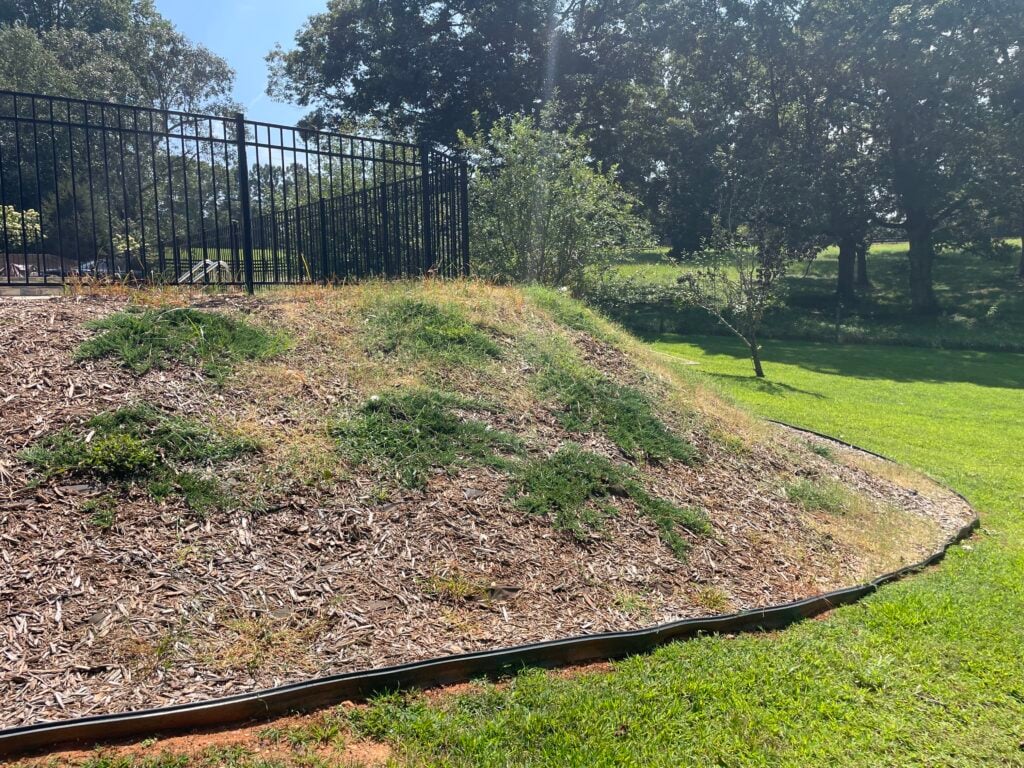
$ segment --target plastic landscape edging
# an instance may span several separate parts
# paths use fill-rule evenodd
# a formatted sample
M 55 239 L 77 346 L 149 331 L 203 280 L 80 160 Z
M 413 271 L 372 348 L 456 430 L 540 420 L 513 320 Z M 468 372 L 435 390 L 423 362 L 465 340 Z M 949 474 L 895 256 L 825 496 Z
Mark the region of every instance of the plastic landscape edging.
M 474 678 L 514 672 L 525 667 L 553 667 L 620 658 L 649 651 L 668 642 L 704 635 L 774 630 L 854 602 L 887 584 L 941 561 L 950 547 L 968 537 L 979 525 L 977 514 L 940 548 L 921 562 L 882 575 L 869 582 L 780 605 L 746 610 L 737 613 L 680 620 L 637 630 L 592 634 L 473 653 L 461 654 L 358 672 L 344 673 L 233 696 L 158 708 L 48 722 L 0 730 L 0 757 L 69 745 L 82 746 L 158 733 L 222 726 L 313 710 L 344 701 L 362 699 L 377 693 L 404 688 L 426 688 L 461 682 Z M 825 435 L 776 421 L 781 426 L 820 437 L 883 459 L 888 458 Z

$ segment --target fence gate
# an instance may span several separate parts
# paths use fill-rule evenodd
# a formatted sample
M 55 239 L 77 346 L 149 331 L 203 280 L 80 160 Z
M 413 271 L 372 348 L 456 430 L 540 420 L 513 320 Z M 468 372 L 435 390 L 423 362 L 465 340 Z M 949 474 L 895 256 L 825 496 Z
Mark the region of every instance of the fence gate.
M 338 281 L 370 277 L 455 276 L 468 274 L 467 164 L 440 148 L 249 121 L 241 114 L 230 118 L 39 95 L 0 91 L 0 285 L 46 285 L 86 276 L 157 283 L 259 285 Z

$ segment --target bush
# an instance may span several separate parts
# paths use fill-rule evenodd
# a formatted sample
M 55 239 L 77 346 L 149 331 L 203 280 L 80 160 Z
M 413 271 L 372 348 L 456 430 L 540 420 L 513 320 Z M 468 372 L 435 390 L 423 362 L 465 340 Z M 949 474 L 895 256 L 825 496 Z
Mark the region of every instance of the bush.
M 638 202 L 617 184 L 614 169 L 603 171 L 591 167 L 585 139 L 571 132 L 563 133 L 542 127 L 545 121 L 523 116 L 498 122 L 487 132 L 478 129 L 474 136 L 461 135 L 462 144 L 473 160 L 474 168 L 471 184 L 473 266 L 480 276 L 499 282 L 581 286 L 586 272 L 609 266 L 627 251 L 644 247 L 651 241 L 647 222 L 633 212 Z

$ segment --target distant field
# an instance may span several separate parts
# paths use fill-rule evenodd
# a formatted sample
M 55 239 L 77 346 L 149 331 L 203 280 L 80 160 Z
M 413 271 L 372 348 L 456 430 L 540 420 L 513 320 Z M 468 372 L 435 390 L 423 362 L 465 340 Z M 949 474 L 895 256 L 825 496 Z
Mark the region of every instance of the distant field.
M 1024 284 L 1015 278 L 1016 263 L 1012 261 L 995 261 L 967 253 L 940 254 L 935 269 L 936 291 L 943 310 L 939 316 L 922 318 L 909 314 L 907 247 L 905 243 L 877 243 L 869 254 L 868 269 L 873 288 L 855 307 L 843 307 L 838 324 L 835 297 L 837 250 L 827 250 L 806 268 L 796 268 L 788 280 L 784 306 L 772 311 L 767 322 L 767 337 L 864 343 L 869 342 L 957 348 L 1024 350 Z M 662 306 L 643 311 L 642 306 L 630 315 L 618 318 L 640 332 L 660 331 L 722 333 L 710 318 L 698 311 Z M 632 262 L 617 267 L 618 277 L 653 285 L 670 286 L 687 267 L 670 261 L 663 249 L 636 254 Z

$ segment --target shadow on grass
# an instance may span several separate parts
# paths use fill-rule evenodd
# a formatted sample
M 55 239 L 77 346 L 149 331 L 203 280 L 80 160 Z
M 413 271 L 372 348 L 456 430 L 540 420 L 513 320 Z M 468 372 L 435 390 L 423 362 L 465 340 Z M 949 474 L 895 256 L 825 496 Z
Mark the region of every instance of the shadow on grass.
M 733 381 L 749 389 L 772 395 L 785 394 L 799 394 L 823 400 L 828 398 L 820 393 L 795 387 L 788 384 L 772 381 L 769 372 L 768 377 L 761 379 L 756 378 L 752 373 L 748 376 L 742 375 L 706 372 L 706 374 L 714 379 Z
M 768 380 L 765 386 L 772 385 L 782 388 L 786 386 L 772 382 L 771 363 L 778 363 L 796 366 L 820 373 L 864 379 L 882 379 L 900 382 L 954 382 L 1009 389 L 1024 389 L 1024 354 L 864 345 L 840 345 L 811 342 L 797 342 L 770 340 L 764 344 L 764 362 Z M 701 348 L 706 354 L 727 356 L 745 360 L 749 357 L 743 346 L 727 337 L 664 335 L 647 339 L 654 343 L 687 343 Z M 744 376 L 731 376 L 737 380 L 744 380 Z M 901 354 L 891 354 L 898 348 Z M 750 380 L 756 381 L 751 373 Z

